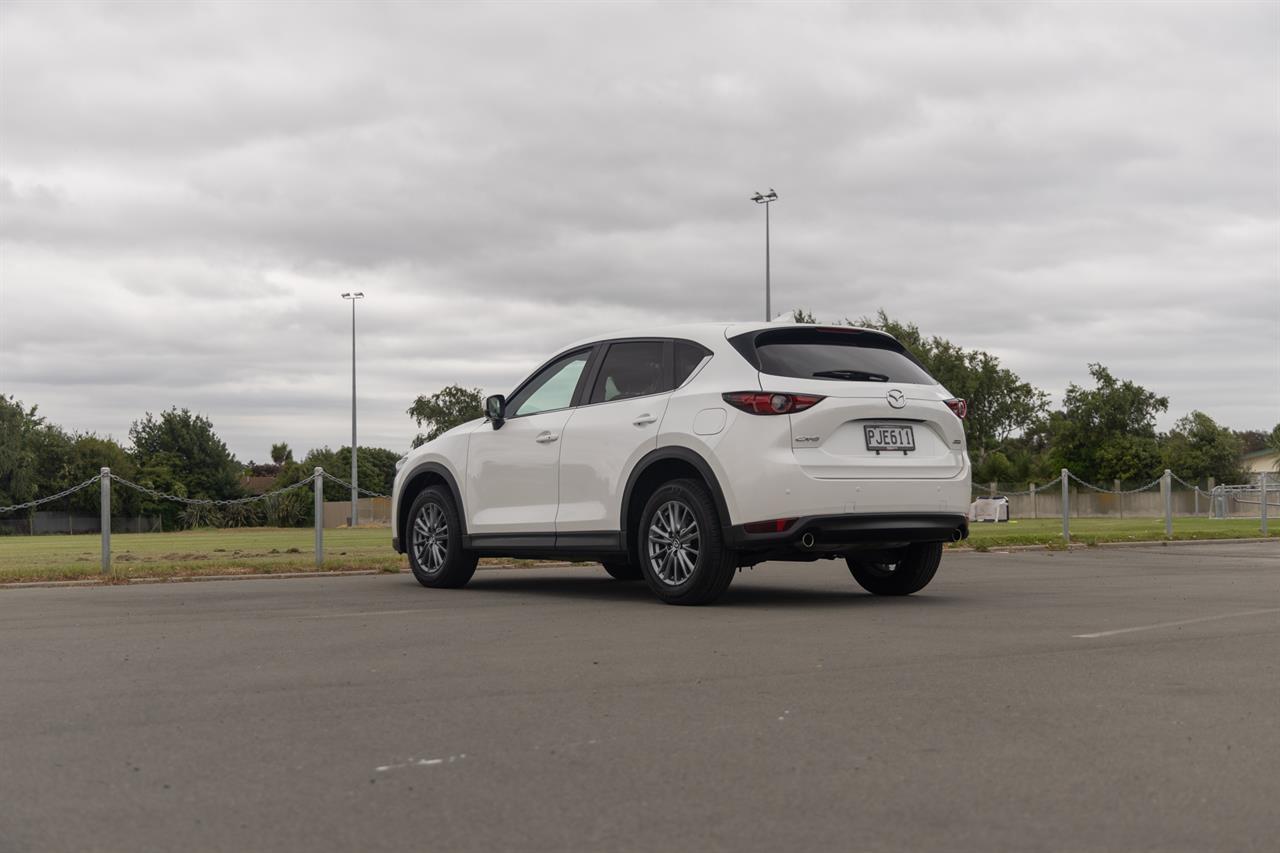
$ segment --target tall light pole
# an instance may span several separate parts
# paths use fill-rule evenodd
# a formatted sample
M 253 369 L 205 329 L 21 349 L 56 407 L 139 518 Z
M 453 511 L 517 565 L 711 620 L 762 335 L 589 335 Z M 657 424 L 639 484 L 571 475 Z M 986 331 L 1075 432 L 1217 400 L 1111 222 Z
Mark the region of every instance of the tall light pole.
M 355 315 L 356 301 L 365 297 L 363 292 L 349 292 L 341 294 L 343 299 L 351 301 L 352 311 L 352 400 L 351 409 L 352 425 L 351 448 L 351 507 L 350 524 L 352 528 L 356 527 L 358 519 L 358 470 L 357 465 L 356 394 L 356 336 Z
M 751 198 L 755 203 L 764 205 L 765 209 L 766 254 L 765 275 L 765 321 L 769 322 L 772 318 L 771 312 L 770 275 L 770 242 L 769 205 L 778 198 L 777 194 L 771 187 L 768 193 L 762 194 L 757 191 Z

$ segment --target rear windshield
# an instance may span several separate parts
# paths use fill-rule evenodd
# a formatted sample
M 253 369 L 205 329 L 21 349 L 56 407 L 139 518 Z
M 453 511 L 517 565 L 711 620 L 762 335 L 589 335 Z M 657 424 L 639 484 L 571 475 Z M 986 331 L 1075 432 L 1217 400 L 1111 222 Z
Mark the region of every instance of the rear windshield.
M 789 328 L 744 334 L 730 340 L 735 348 L 762 373 L 779 376 L 837 381 L 877 382 L 933 385 L 937 383 L 899 342 L 888 336 L 869 331 L 802 328 Z

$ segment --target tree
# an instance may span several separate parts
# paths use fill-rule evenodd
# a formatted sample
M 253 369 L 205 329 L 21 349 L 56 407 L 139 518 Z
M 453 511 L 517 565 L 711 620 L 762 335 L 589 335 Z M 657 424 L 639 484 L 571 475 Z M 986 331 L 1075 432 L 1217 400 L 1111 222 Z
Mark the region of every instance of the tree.
M 1088 369 L 1097 387 L 1089 389 L 1073 384 L 1068 385 L 1064 396 L 1062 417 L 1055 419 L 1051 437 L 1052 455 L 1056 467 L 1065 467 L 1080 477 L 1092 482 L 1153 477 L 1160 472 L 1162 465 L 1160 449 L 1155 432 L 1155 415 L 1168 409 L 1168 400 L 1128 380 L 1118 381 L 1102 364 L 1092 363 Z
M 127 450 L 111 438 L 103 438 L 91 433 L 76 434 L 71 440 L 66 463 L 67 482 L 71 485 L 81 482 L 99 473 L 102 467 L 109 467 L 113 475 L 137 482 L 137 464 Z M 141 514 L 144 496 L 136 491 L 125 487 L 112 487 L 111 492 L 112 514 L 119 516 L 135 516 Z M 77 493 L 70 498 L 70 510 L 96 516 L 100 510 L 100 490 L 95 487 Z
M 149 411 L 142 420 L 134 422 L 128 433 L 138 467 L 139 483 L 162 492 L 191 498 L 226 499 L 241 496 L 241 467 L 214 430 L 212 422 L 207 417 L 174 407 L 155 417 Z M 145 510 L 161 513 L 169 525 L 175 525 L 181 513 L 172 501 L 147 501 Z
M 293 454 L 287 443 L 281 442 L 282 443 L 273 444 L 271 448 L 271 456 L 273 463 L 279 466 L 293 461 Z
M 46 428 L 45 419 L 37 414 L 37 406 L 27 408 L 13 397 L 0 395 L 0 507 L 23 503 L 42 496 L 37 494 L 38 484 L 36 442 L 36 434 Z
M 425 435 L 419 433 L 411 445 L 416 447 L 437 437 L 452 428 L 483 416 L 484 394 L 480 388 L 469 389 L 456 385 L 450 385 L 429 397 L 423 396 L 417 397 L 407 412 L 421 429 L 425 424 L 428 428 Z
M 1184 479 L 1198 481 L 1212 476 L 1218 482 L 1240 482 L 1243 478 L 1240 462 L 1243 443 L 1236 433 L 1225 427 L 1221 427 L 1208 415 L 1199 411 L 1193 411 L 1178 421 L 1162 442 L 1162 454 L 1165 466 Z
M 349 480 L 351 464 L 350 447 L 343 447 L 335 451 L 326 447 L 311 450 L 300 465 L 295 464 L 287 466 L 275 483 L 274 488 L 292 484 L 311 475 L 315 467 L 321 467 L 328 473 L 345 481 Z M 395 465 L 401 455 L 388 449 L 361 446 L 358 455 L 358 485 L 361 489 L 389 495 L 393 486 L 395 474 Z M 327 480 L 324 487 L 325 501 L 347 501 L 351 498 L 349 488 Z
M 1275 470 L 1280 471 L 1280 424 L 1277 424 L 1270 432 L 1267 439 L 1266 448 L 1277 454 L 1277 459 L 1273 467 Z
M 1233 432 L 1242 442 L 1242 453 L 1249 453 L 1254 452 L 1268 448 L 1269 433 L 1264 430 L 1238 430 Z

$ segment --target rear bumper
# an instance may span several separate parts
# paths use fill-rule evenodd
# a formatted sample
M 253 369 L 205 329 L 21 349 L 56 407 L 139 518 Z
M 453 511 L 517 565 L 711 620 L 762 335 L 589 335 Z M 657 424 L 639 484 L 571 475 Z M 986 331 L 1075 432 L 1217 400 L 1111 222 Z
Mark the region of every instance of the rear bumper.
M 825 515 L 802 517 L 784 532 L 748 533 L 742 524 L 731 527 L 727 536 L 730 547 L 740 550 L 771 550 L 782 548 L 819 552 L 870 543 L 949 542 L 967 538 L 969 531 L 967 516 L 962 513 L 866 513 Z

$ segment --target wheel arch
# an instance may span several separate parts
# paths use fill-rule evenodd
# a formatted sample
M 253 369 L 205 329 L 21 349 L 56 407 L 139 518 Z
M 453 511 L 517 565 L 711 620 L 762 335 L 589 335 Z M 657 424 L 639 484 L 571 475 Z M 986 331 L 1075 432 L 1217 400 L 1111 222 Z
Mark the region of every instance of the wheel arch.
M 407 538 L 405 534 L 409 511 L 416 497 L 424 490 L 434 485 L 442 485 L 447 488 L 454 502 L 462 529 L 460 534 L 467 535 L 466 516 L 457 482 L 451 471 L 440 462 L 428 461 L 417 465 L 406 478 L 405 483 L 398 493 L 395 511 L 396 515 L 397 549 L 400 553 L 407 553 Z
M 656 449 L 642 457 L 633 468 L 624 489 L 620 516 L 621 544 L 629 554 L 633 549 L 634 532 L 648 497 L 661 484 L 675 478 L 692 476 L 702 481 L 709 490 L 718 513 L 722 531 L 727 531 L 731 525 L 727 503 L 721 486 L 710 464 L 696 451 L 680 446 L 669 446 Z

